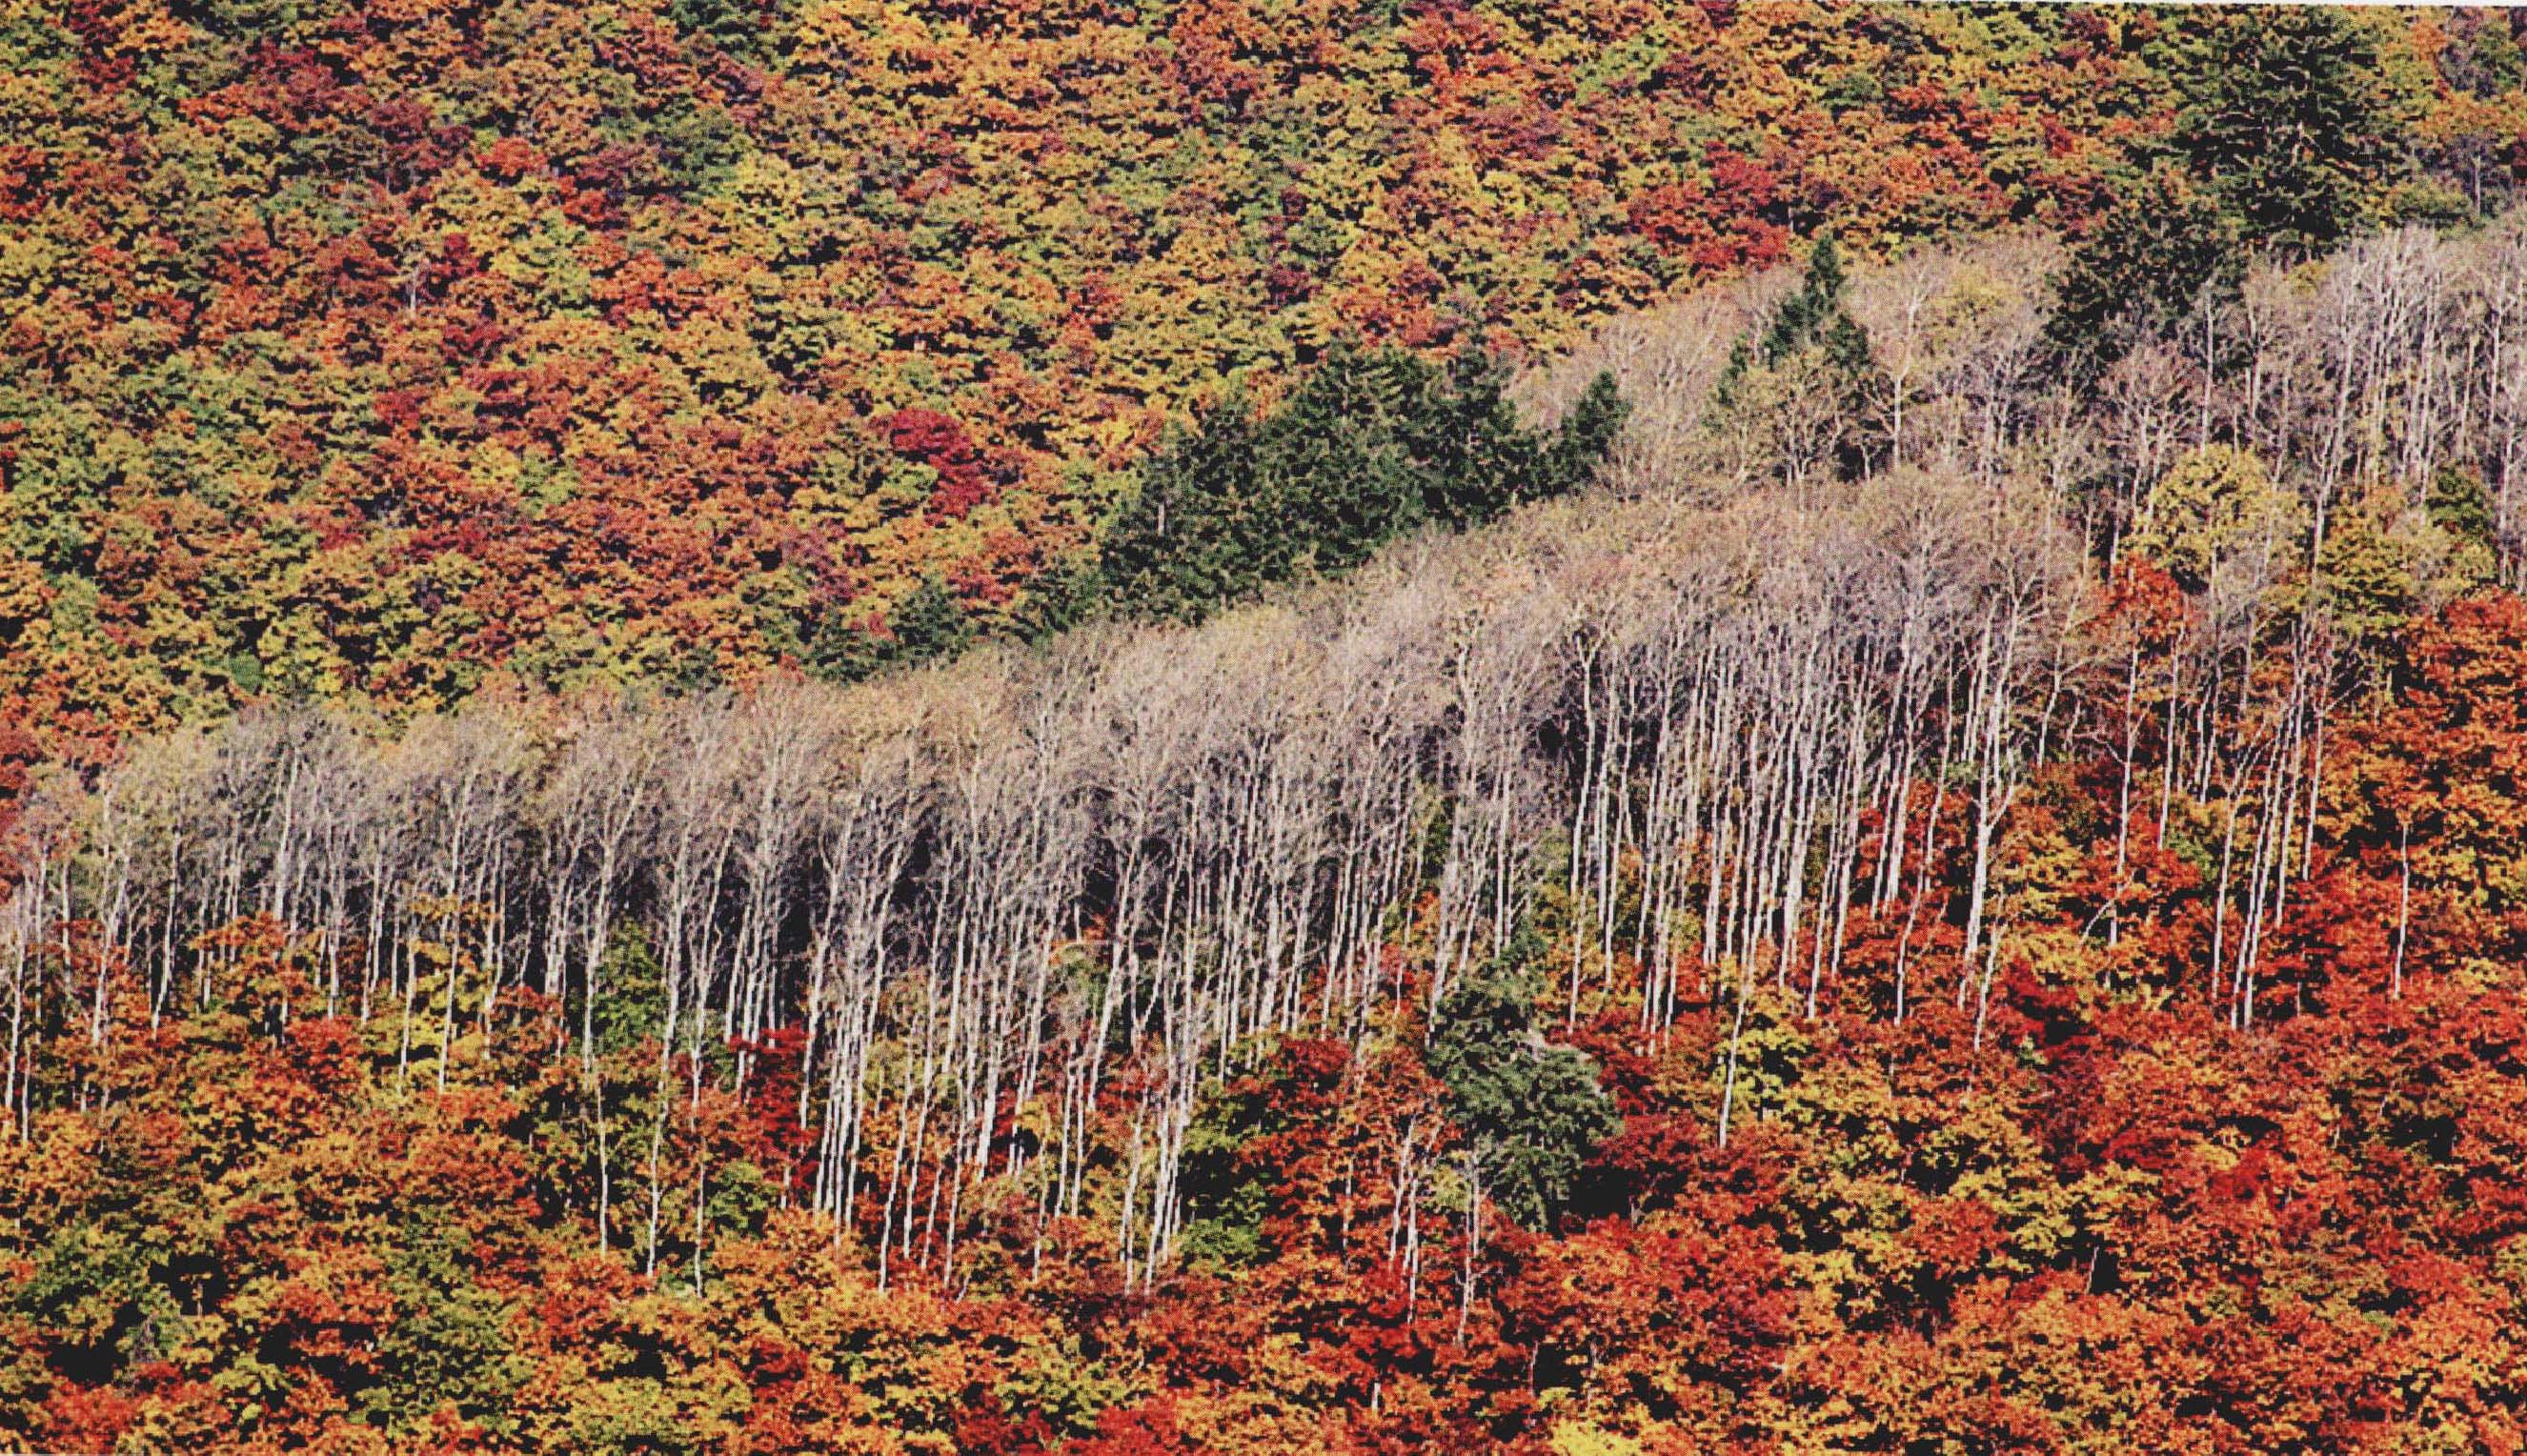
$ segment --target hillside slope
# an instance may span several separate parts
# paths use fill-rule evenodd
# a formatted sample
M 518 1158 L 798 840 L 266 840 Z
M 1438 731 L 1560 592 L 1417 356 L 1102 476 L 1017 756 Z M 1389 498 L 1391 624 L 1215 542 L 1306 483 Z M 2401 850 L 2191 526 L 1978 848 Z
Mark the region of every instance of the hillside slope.
M 2516 215 L 2459 234 L 2403 229 L 2238 280 L 2081 380 L 2046 366 L 2051 244 L 2009 240 L 1738 283 L 1619 324 L 1527 386 L 1543 409 L 1610 367 L 1636 401 L 1627 449 L 1601 489 L 1400 544 L 1346 580 L 1286 588 L 1194 627 L 1114 621 L 850 687 L 781 678 L 743 693 L 492 695 L 400 728 L 302 705 L 145 739 L 106 774 L 47 773 L 20 829 L 0 943 L 9 1015 L 0 1162 L 0 1442 L 69 1450 L 1045 1452 L 2514 1450 L 2527 1438 L 2527 1207 L 2517 1198 L 2527 951 L 2527 605 L 2521 602 L 2527 232 Z
M 2521 65 L 2509 18 L 2106 9 L 1257 4 L 897 5 L 868 0 L 635 0 L 621 4 L 84 0 L 0 16 L 0 713 L 47 751 L 98 761 L 124 732 L 209 719 L 267 697 L 427 710 L 499 682 L 743 681 L 842 633 L 876 637 L 930 578 L 984 629 L 1007 628 L 1046 567 L 1080 558 L 1164 422 L 1243 377 L 1267 396 L 1336 338 L 1543 355 L 1680 285 L 1784 259 L 1826 226 L 1865 253 L 2019 223 L 2088 234 L 2100 218 L 2143 221 L 2168 253 L 2098 258 L 2106 297 L 2179 278 L 2203 247 L 2308 249 L 2374 223 L 2484 213 L 2517 182 Z

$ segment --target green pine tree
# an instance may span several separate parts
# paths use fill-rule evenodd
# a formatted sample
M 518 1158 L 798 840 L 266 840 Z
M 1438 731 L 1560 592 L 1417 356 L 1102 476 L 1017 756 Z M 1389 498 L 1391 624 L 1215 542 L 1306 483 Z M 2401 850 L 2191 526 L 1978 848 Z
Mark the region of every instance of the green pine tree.
M 2426 510 L 2432 523 L 2458 541 L 2490 548 L 2496 545 L 2497 525 L 2493 499 L 2478 472 L 2462 465 L 2444 465 L 2435 473 L 2426 500 Z
M 2045 325 L 2050 351 L 2076 376 L 2090 376 L 2128 351 L 2142 336 L 2174 326 L 2205 299 L 2232 296 L 2244 274 L 2247 255 L 2235 218 L 2182 167 L 2166 163 L 2143 175 L 2120 181 L 2104 217 L 2071 250 L 2053 284 L 2054 305 Z
M 1293 567 L 1330 574 L 1355 569 L 1384 544 L 1427 519 L 1430 474 L 1409 447 L 1412 422 L 1426 410 L 1431 384 L 1429 367 L 1399 351 L 1367 352 L 1338 343 L 1265 425 L 1259 457 L 1262 490 L 1294 549 Z
M 2181 98 L 2174 126 L 2161 147 L 2141 150 L 2137 167 L 2109 182 L 2114 196 L 2107 211 L 2073 247 L 2055 284 L 2057 303 L 2046 332 L 2053 353 L 2074 376 L 2091 376 L 2151 331 L 2165 331 L 2208 301 L 2234 297 L 2250 259 L 2261 249 L 2302 259 L 2388 219 L 2398 174 L 2408 166 L 2400 141 L 2420 98 L 2414 82 L 2387 61 L 2376 20 L 2333 7 L 2291 7 L 2247 13 L 2209 8 L 2180 14 L 2157 60 Z
M 1270 502 L 1263 498 L 1256 466 L 1259 433 L 1246 397 L 1234 391 L 1201 416 L 1190 429 L 1175 431 L 1141 470 L 1138 489 L 1123 500 L 1104 535 L 1100 561 L 1116 604 L 1130 613 L 1191 621 L 1277 577 L 1287 545 L 1278 539 Z
M 802 664 L 810 674 L 825 681 L 847 683 L 861 681 L 877 671 L 885 659 L 884 646 L 871 631 L 851 621 L 841 605 L 827 604 L 815 612 L 802 648 Z
M 954 656 L 971 644 L 974 629 L 962 604 L 938 575 L 926 575 L 917 589 L 897 606 L 889 618 L 889 659 L 896 662 L 918 663 Z
M 1622 1124 L 1589 1058 L 1578 1050 L 1545 1043 L 1535 1014 L 1545 944 L 1532 927 L 1523 927 L 1500 956 L 1460 979 L 1437 1009 L 1424 1062 L 1446 1089 L 1446 1107 L 1472 1144 L 1476 1166 L 1487 1196 L 1524 1227 L 1545 1229 L 1572 1199 L 1588 1156 Z
M 1402 349 L 1367 350 L 1338 342 L 1281 407 L 1259 419 L 1234 395 L 1171 438 L 1141 471 L 1138 489 L 1121 503 L 1103 534 L 1097 579 L 1126 613 L 1191 621 L 1302 573 L 1338 574 L 1356 568 L 1395 538 L 1433 520 L 1461 528 L 1492 519 L 1521 500 L 1558 494 L 1585 483 L 1620 433 L 1626 409 L 1610 375 L 1598 378 L 1553 437 L 1522 426 L 1508 395 L 1509 371 L 1497 360 L 1469 350 L 1437 369 Z
M 1800 287 L 1777 305 L 1759 338 L 1737 341 L 1716 384 L 1706 423 L 1715 432 L 1744 436 L 1765 468 L 1795 480 L 1827 467 L 1848 476 L 1866 467 L 1871 440 L 1866 426 L 1882 384 L 1866 330 L 1851 317 L 1844 303 L 1849 285 L 1833 235 L 1824 233 L 1813 244 Z
M 1839 248 L 1831 233 L 1820 234 L 1812 248 L 1801 287 L 1777 307 L 1762 340 L 1763 363 L 1778 367 L 1797 351 L 1820 342 L 1837 323 L 1849 323 L 1842 307 L 1848 281 L 1839 259 Z
M 2189 17 L 2177 74 L 2188 100 L 2179 115 L 2172 143 L 2252 244 L 2275 246 L 2294 256 L 2308 256 L 2378 221 L 2395 174 L 2402 164 L 2399 138 L 2421 99 L 2409 80 L 2387 63 L 2377 20 L 2334 7 L 2287 7 L 2265 14 L 2214 12 Z
M 1585 485 L 1609 456 L 1619 441 L 1630 411 L 1611 371 L 1601 371 L 1565 416 L 1545 455 L 1545 494 L 1562 494 Z
M 1511 375 L 1504 363 L 1480 350 L 1469 349 L 1456 354 L 1403 421 L 1407 448 L 1425 471 L 1424 502 L 1428 515 L 1461 529 L 1495 517 L 1522 498 L 1549 493 L 1551 487 L 1543 456 L 1543 442 L 1521 425 L 1507 392 Z
M 1028 581 L 1016 613 L 1016 628 L 1027 642 L 1039 645 L 1095 617 L 1107 598 L 1110 587 L 1096 557 L 1081 552 L 1059 556 Z

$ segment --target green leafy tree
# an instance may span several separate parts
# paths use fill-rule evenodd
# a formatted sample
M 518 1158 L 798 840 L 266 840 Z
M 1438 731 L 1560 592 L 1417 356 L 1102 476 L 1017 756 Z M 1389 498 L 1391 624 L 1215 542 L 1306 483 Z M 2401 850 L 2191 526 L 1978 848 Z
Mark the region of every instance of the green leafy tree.
M 624 919 L 613 924 L 604 953 L 598 963 L 593 1006 L 582 1007 L 596 1046 L 608 1057 L 631 1051 L 662 1033 L 665 1022 L 666 996 L 664 972 L 646 932 L 636 920 Z
M 1258 1167 L 1249 1150 L 1259 1138 L 1285 1129 L 1288 1120 L 1264 1085 L 1250 1080 L 1214 1090 L 1204 1101 L 1186 1131 L 1181 1185 L 1188 1215 L 1178 1246 L 1189 1263 L 1220 1270 L 1259 1264 L 1268 1251 L 1263 1230 L 1273 1188 L 1265 1169 Z
M 379 1334 L 378 1366 L 386 1379 L 364 1397 L 369 1418 L 395 1435 L 427 1430 L 433 1416 L 442 1411 L 496 1429 L 506 1426 L 509 1401 L 527 1377 L 527 1363 L 516 1354 L 509 1331 L 510 1304 L 475 1279 L 462 1247 L 462 1234 L 450 1223 L 424 1213 L 395 1243 L 389 1256 L 387 1284 L 395 1300 L 395 1316 Z
M 2239 561 L 2290 559 L 2306 531 L 2305 513 L 2296 494 L 2275 481 L 2254 454 L 2227 445 L 2209 445 L 2187 454 L 2149 491 L 2130 547 L 2152 557 L 2189 591 L 2205 591 Z

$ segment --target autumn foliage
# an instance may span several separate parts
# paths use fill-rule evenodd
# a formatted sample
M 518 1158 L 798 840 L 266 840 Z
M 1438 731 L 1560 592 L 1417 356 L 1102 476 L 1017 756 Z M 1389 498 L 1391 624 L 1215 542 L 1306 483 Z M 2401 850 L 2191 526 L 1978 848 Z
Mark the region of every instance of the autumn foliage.
M 2107 304 L 2185 284 L 2203 249 L 2320 243 L 2372 223 L 2486 214 L 2517 184 L 2521 68 L 2509 26 L 2469 16 L 2283 19 L 2112 9 L 1689 6 L 894 4 L 865 0 L 247 4 L 78 3 L 0 26 L 0 66 L 14 80 L 0 169 L 0 718 L 31 724 L 48 752 L 95 760 L 120 736 L 280 697 L 432 710 L 502 683 L 746 682 L 776 666 L 883 658 L 894 615 L 929 581 L 988 631 L 1023 627 L 1037 575 L 1086 553 L 1163 430 L 1241 384 L 1271 396 L 1338 340 L 1536 359 L 1684 285 L 1790 260 L 1820 226 L 1866 253 L 2021 224 L 2084 233 L 2105 218 L 2204 218 L 2202 231 L 2088 269 Z M 2267 115 L 2341 144 L 2265 146 Z
M 1952 929 L 1915 940 L 1927 952 L 1918 1001 L 1891 1016 L 1886 916 L 1862 914 L 1815 1017 L 1765 974 L 1748 1013 L 1726 975 L 1701 975 L 1654 1035 L 1622 969 L 1576 1019 L 1523 970 L 1481 992 L 1482 1015 L 1527 1020 L 1501 995 L 1532 996 L 1540 1048 L 1601 1084 L 1607 1115 L 1537 1135 L 1568 1138 L 1575 1180 L 1540 1203 L 1503 1203 L 1466 1220 L 1468 1180 L 1490 1117 L 1468 1092 L 1515 1075 L 1500 1054 L 1527 1032 L 1497 1028 L 1484 1042 L 1450 1041 L 1447 1016 L 1476 1016 L 1468 993 L 1446 999 L 1429 1035 L 1412 990 L 1357 1035 L 1274 1040 L 1238 1076 L 1212 1085 L 1193 1160 L 1193 1232 L 1181 1267 L 1153 1281 L 1126 1281 L 1092 1220 L 1037 1223 L 1022 1204 L 981 1187 L 951 1262 L 894 1262 L 869 1244 L 876 1229 L 799 1207 L 795 1038 L 757 1046 L 758 1069 L 736 1085 L 704 1084 L 661 1150 L 676 1168 L 707 1168 L 706 1238 L 647 1267 L 594 1222 L 579 1089 L 591 1079 L 641 1098 L 657 1070 L 658 1041 L 621 1041 L 593 1066 L 554 1053 L 562 1006 L 510 987 L 441 1062 L 398 1062 L 406 1027 L 324 995 L 324 964 L 274 920 L 247 920 L 207 944 L 201 992 L 146 1017 L 146 993 L 106 967 L 109 1037 L 66 1040 L 31 1070 L 81 1091 L 3 1142 L 10 1442 L 61 1450 L 412 1448 L 412 1451 L 1639 1451 L 1832 1447 L 2370 1451 L 2419 1441 L 2503 1452 L 2522 1438 L 2519 962 L 2527 921 L 2508 865 L 2527 817 L 2515 692 L 2527 608 L 2501 594 L 2457 600 L 2407 635 L 2395 702 L 2345 728 L 2302 894 L 2275 933 L 2276 985 L 2249 1032 L 2208 964 L 2206 882 L 2146 833 L 2128 861 L 2130 938 L 2147 938 L 2164 982 L 2094 931 L 2095 861 L 2043 850 L 2062 824 L 2113 815 L 2112 780 L 2074 761 L 2040 782 L 2003 860 L 2058 910 L 2025 918 L 1982 1028 L 1957 984 Z M 1714 1137 L 1721 1047 L 1750 1017 L 1763 1050 L 1726 1143 Z M 1475 1046 L 1493 1082 L 1450 1082 Z
M 2487 15 L 1882 6 L 545 0 L 83 1 L 0 15 L 0 1448 L 83 1453 L 1518 1453 L 2521 1452 L 2527 1432 L 2527 28 Z

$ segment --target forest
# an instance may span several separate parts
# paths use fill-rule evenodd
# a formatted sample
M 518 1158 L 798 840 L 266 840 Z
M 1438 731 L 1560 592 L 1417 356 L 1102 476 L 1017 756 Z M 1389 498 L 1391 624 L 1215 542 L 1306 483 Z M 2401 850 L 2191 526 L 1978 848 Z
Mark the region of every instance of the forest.
M 55 1452 L 902 1453 L 2507 1452 L 2527 1442 L 2527 23 L 2497 12 L 1849 6 L 630 4 L 81 1 L 1 14 L 0 299 L 0 1447 Z

